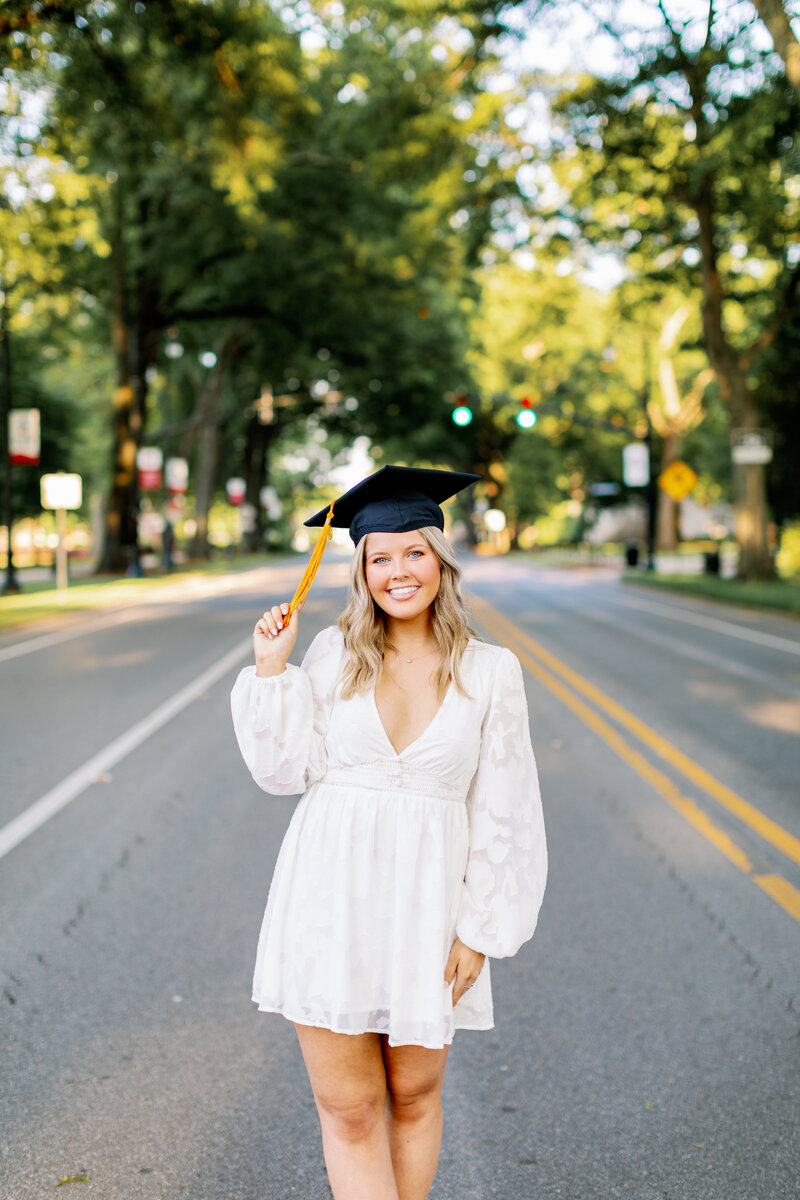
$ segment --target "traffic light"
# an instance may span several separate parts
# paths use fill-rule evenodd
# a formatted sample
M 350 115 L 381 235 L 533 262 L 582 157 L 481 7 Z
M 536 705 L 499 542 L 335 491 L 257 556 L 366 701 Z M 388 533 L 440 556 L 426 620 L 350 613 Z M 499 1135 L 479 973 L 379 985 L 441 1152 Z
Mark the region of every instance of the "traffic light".
M 468 402 L 468 396 L 466 392 L 461 391 L 456 393 L 448 393 L 445 398 L 448 402 L 453 404 L 454 406 L 451 416 L 454 423 L 459 426 L 467 426 L 472 420 L 473 414 Z
M 534 402 L 531 398 L 526 396 L 521 399 L 520 404 L 520 409 L 517 415 L 516 420 L 519 426 L 523 428 L 531 428 L 535 425 L 537 417 L 535 411 Z

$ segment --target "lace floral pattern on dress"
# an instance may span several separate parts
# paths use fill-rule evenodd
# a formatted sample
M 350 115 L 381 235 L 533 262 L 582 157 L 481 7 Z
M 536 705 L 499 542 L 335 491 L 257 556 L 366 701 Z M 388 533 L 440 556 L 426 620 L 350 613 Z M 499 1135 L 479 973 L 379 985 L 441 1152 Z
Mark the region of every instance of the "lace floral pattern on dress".
M 253 996 L 261 1009 L 345 1033 L 386 1032 L 391 1044 L 445 1045 L 456 1028 L 487 1029 L 494 1023 L 488 960 L 475 986 L 452 1008 L 452 988 L 443 983 L 444 966 L 455 936 L 490 957 L 510 956 L 532 935 L 543 895 L 547 863 L 539 788 L 520 665 L 509 651 L 473 641 L 462 659 L 466 697 L 451 686 L 436 717 L 418 739 L 397 755 L 384 732 L 372 692 L 343 700 L 337 688 L 345 651 L 340 631 L 331 627 L 316 637 L 301 665 L 270 679 L 258 679 L 252 666 L 241 672 L 231 696 L 234 725 L 245 762 L 261 788 L 276 794 L 304 793 L 290 821 L 275 868 L 257 952 Z

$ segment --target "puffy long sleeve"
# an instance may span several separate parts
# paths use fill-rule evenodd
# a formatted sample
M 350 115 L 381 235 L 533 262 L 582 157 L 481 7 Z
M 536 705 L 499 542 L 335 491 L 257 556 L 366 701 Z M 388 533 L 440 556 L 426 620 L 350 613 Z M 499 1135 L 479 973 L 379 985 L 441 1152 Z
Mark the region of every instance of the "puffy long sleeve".
M 289 664 L 281 675 L 259 678 L 254 665 L 242 669 L 232 690 L 231 707 L 235 732 L 243 758 L 255 781 L 263 790 L 276 795 L 289 795 L 301 793 L 324 774 L 326 766 L 325 737 L 330 710 L 344 652 L 342 635 L 336 627 L 330 627 L 317 634 L 299 667 Z
M 498 655 L 490 700 L 483 723 L 479 761 L 467 799 L 469 822 L 469 853 L 457 924 L 457 935 L 465 945 L 490 957 L 513 956 L 534 933 L 544 892 L 547 872 L 547 856 L 542 808 L 537 770 L 530 738 L 527 706 L 520 663 L 508 649 L 502 649 Z

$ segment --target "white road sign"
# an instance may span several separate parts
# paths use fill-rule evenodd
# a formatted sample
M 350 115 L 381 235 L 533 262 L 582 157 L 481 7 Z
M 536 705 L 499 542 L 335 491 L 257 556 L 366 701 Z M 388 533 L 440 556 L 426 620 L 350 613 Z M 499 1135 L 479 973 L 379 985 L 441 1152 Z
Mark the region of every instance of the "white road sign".
M 732 445 L 732 458 L 734 463 L 747 465 L 762 464 L 770 462 L 773 456 L 772 447 L 772 432 L 768 430 L 737 429 L 732 431 L 731 435 Z
M 623 448 L 623 476 L 626 486 L 633 487 L 646 486 L 649 482 L 649 457 L 647 445 L 641 441 L 627 444 Z
M 82 479 L 79 474 L 58 473 L 43 475 L 40 480 L 41 502 L 43 508 L 56 510 L 61 509 L 77 509 L 81 506 L 82 498 Z

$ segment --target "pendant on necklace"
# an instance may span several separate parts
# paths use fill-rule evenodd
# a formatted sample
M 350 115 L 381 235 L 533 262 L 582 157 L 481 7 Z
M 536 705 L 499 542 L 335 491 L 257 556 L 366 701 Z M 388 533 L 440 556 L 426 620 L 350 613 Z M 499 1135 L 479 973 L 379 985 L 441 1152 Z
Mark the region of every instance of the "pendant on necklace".
M 412 661 L 412 659 L 407 657 L 405 660 L 407 663 L 411 663 Z

